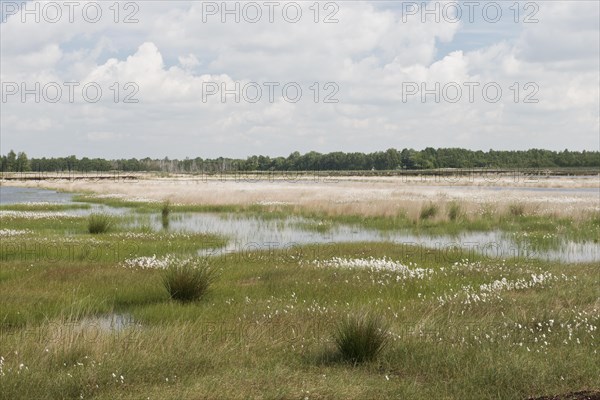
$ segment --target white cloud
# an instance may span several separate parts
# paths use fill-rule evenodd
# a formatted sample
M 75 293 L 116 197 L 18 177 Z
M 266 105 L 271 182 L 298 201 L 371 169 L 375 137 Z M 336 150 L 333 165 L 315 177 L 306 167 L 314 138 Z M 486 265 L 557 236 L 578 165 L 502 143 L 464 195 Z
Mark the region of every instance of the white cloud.
M 85 103 L 80 94 L 73 104 L 64 99 L 56 104 L 22 104 L 15 95 L 2 106 L 2 143 L 38 155 L 50 152 L 110 157 L 131 156 L 197 156 L 268 154 L 287 154 L 292 151 L 366 151 L 394 147 L 416 147 L 519 148 L 538 147 L 583 149 L 597 146 L 599 122 L 598 4 L 593 2 L 541 2 L 538 24 L 505 24 L 506 37 L 475 49 L 462 49 L 458 37 L 465 24 L 423 23 L 416 19 L 403 22 L 397 9 L 385 8 L 365 2 L 339 2 L 338 24 L 315 24 L 309 11 L 299 23 L 221 23 L 215 19 L 202 23 L 202 2 L 141 2 L 137 24 L 116 24 L 109 19 L 97 23 L 23 24 L 13 16 L 0 26 L 2 37 L 2 82 L 96 82 L 103 88 L 103 98 L 96 104 Z M 452 82 L 496 83 L 504 89 L 500 102 L 493 104 L 482 99 L 479 86 L 474 103 L 466 102 L 466 87 L 460 102 L 421 103 L 418 95 L 403 103 L 402 88 L 407 82 L 424 83 L 430 88 Z M 226 84 L 228 88 L 253 82 L 272 82 L 297 82 L 303 88 L 303 99 L 294 105 L 284 100 L 278 87 L 274 102 L 267 101 L 266 91 L 259 103 L 220 101 L 217 94 L 204 103 L 202 94 L 206 83 Z M 339 84 L 338 104 L 323 104 L 325 82 Z M 538 85 L 538 104 L 523 104 L 523 97 L 534 92 L 523 87 L 528 82 Z M 124 97 L 134 91 L 123 86 L 130 81 L 136 84 L 139 103 L 123 104 Z M 440 42 L 454 42 L 454 51 L 439 55 Z M 320 82 L 320 103 L 313 103 L 312 83 Z M 51 137 L 73 148 L 46 146 Z M 514 103 L 513 83 L 519 82 L 519 103 Z M 113 83 L 118 82 L 120 99 L 115 104 Z M 41 141 L 30 140 L 44 134 Z
M 99 131 L 101 132 L 95 131 L 97 132 L 90 132 L 86 134 L 87 139 L 88 139 L 92 142 L 106 142 L 104 141 L 113 142 L 113 144 L 115 140 L 120 138 L 123 136 L 121 135 L 113 132 Z

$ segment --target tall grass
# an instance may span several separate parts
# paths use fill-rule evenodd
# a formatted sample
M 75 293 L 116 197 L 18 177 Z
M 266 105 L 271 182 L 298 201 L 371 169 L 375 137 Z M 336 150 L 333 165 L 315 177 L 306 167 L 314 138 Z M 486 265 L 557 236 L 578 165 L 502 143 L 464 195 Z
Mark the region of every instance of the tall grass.
M 112 222 L 109 216 L 105 214 L 91 214 L 88 218 L 88 232 L 91 234 L 98 234 L 108 232 L 112 226 Z
M 167 229 L 169 226 L 169 217 L 171 210 L 171 205 L 169 200 L 167 200 L 162 204 L 161 211 L 162 225 L 163 229 Z
M 507 268 L 503 262 L 474 254 L 468 265 L 447 268 L 466 253 L 382 243 L 339 243 L 298 247 L 291 258 L 289 249 L 246 253 L 243 258 L 230 254 L 211 260 L 211 266 L 219 265 L 219 281 L 209 288 L 216 289 L 197 303 L 170 302 L 161 281 L 166 271 L 119 268 L 113 254 L 79 260 L 70 256 L 62 262 L 41 262 L 31 269 L 31 260 L 16 258 L 3 263 L 0 272 L 0 356 L 4 357 L 4 376 L 0 376 L 0 399 L 83 398 L 132 398 L 141 393 L 149 397 L 191 399 L 200 391 L 208 398 L 294 398 L 298 397 L 360 399 L 368 398 L 451 399 L 518 399 L 600 388 L 597 365 L 597 266 L 592 263 L 567 265 L 519 258 L 514 260 L 515 268 Z M 335 330 L 331 323 L 342 323 L 347 314 L 361 316 L 366 309 L 389 322 L 389 342 L 375 361 L 354 369 L 350 362 L 340 365 L 323 347 Z M 110 235 L 101 237 L 103 243 L 121 243 L 131 255 L 188 256 L 211 237 L 155 234 L 128 239 Z M 570 280 L 554 280 L 549 286 L 499 292 L 500 298 L 464 305 L 460 297 L 441 306 L 436 297 L 456 294 L 463 285 L 476 288 L 504 277 L 513 282 L 544 269 L 559 277 L 566 270 Z M 396 272 L 364 269 L 308 267 L 314 261 L 331 257 L 362 258 L 385 257 L 441 272 L 422 279 L 396 279 Z M 89 319 L 115 312 L 130 314 L 137 324 L 118 331 L 106 331 Z M 38 232 L 55 241 L 82 224 L 81 218 L 74 226 L 54 231 L 43 229 Z M 23 237 L 29 251 L 36 248 L 37 237 Z M 8 220 L 8 227 L 18 229 L 23 220 Z M 12 251 L 2 243 L 0 255 Z M 381 331 L 369 328 L 372 337 Z M 93 243 L 96 237 L 81 238 Z
M 161 211 L 162 217 L 163 219 L 168 218 L 171 211 L 171 205 L 169 200 L 166 200 L 166 201 L 162 203 Z
M 429 219 L 435 217 L 438 213 L 439 209 L 437 205 L 432 203 L 430 203 L 430 204 L 422 208 L 420 214 L 420 219 L 423 220 Z
M 455 221 L 462 217 L 462 210 L 460 205 L 456 202 L 450 202 L 448 206 L 448 217 L 450 221 Z
M 514 217 L 520 217 L 525 215 L 525 207 L 523 204 L 517 203 L 515 204 L 510 204 L 508 208 L 509 212 L 510 215 Z
M 370 313 L 361 313 L 363 314 L 349 316 L 339 323 L 334 334 L 334 342 L 341 357 L 345 360 L 355 364 L 373 360 L 380 354 L 389 343 L 389 339 L 387 327 L 381 318 Z
M 215 272 L 211 267 L 197 259 L 185 261 L 174 261 L 169 266 L 163 278 L 163 284 L 172 299 L 182 302 L 189 302 L 198 300 L 204 296 L 215 279 Z

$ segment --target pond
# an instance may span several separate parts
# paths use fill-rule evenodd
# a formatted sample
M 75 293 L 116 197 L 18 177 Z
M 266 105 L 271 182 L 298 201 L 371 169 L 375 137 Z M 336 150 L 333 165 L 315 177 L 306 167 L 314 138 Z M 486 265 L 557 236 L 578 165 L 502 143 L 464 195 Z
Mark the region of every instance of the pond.
M 248 216 L 231 213 L 178 213 L 172 212 L 167 230 L 174 232 L 212 233 L 224 236 L 230 239 L 225 247 L 200 254 L 219 254 L 272 249 L 286 249 L 296 245 L 359 242 L 390 242 L 406 246 L 407 251 L 414 251 L 413 245 L 418 245 L 433 249 L 444 250 L 460 249 L 467 259 L 470 253 L 482 254 L 489 259 L 526 258 L 534 258 L 552 261 L 573 262 L 587 262 L 600 261 L 600 244 L 591 242 L 574 242 L 555 238 L 536 244 L 512 234 L 500 231 L 482 232 L 464 232 L 457 235 L 418 235 L 405 230 L 391 231 L 381 231 L 353 225 L 335 224 L 328 226 L 322 226 L 316 221 L 294 216 L 283 218 L 262 218 L 258 216 Z M 28 202 L 72 203 L 72 195 L 48 190 L 0 186 L 0 204 Z M 99 211 L 117 214 L 133 213 L 132 226 L 148 225 L 152 229 L 158 231 L 164 229 L 160 215 L 137 214 L 130 209 L 118 208 L 101 205 L 95 205 L 90 209 L 69 210 L 65 212 L 80 215 Z
M 23 203 L 34 204 L 59 204 L 63 205 L 74 204 L 79 204 L 84 207 L 91 206 L 87 208 L 67 210 L 63 211 L 72 215 L 87 215 L 91 213 L 107 213 L 111 214 L 122 215 L 131 211 L 130 209 L 121 207 L 109 207 L 102 204 L 92 204 L 73 201 L 73 194 L 51 190 L 35 188 L 29 188 L 15 187 L 0 185 L 0 205 L 23 204 Z
M 216 233 L 233 239 L 224 247 L 215 253 L 218 254 L 250 251 L 254 249 L 286 249 L 295 245 L 358 242 L 391 242 L 406 246 L 407 251 L 412 251 L 408 246 L 417 245 L 445 251 L 461 248 L 465 259 L 472 253 L 482 254 L 489 259 L 505 259 L 513 257 L 524 258 L 535 258 L 568 262 L 584 262 L 600 260 L 600 245 L 592 242 L 580 242 L 564 241 L 557 239 L 545 241 L 542 245 L 535 246 L 511 234 L 499 231 L 483 232 L 464 232 L 457 235 L 417 235 L 407 231 L 383 231 L 352 225 L 334 224 L 321 230 L 314 229 L 315 222 L 299 217 L 294 216 L 283 219 L 265 219 L 253 216 L 243 216 L 227 213 L 173 213 L 167 229 L 175 231 Z M 151 227 L 155 230 L 161 229 L 162 223 L 160 216 L 152 216 Z
M 71 203 L 73 195 L 69 193 L 57 192 L 57 191 L 33 188 L 25 188 L 0 185 L 0 204 L 34 203 L 53 203 L 64 204 Z
M 81 319 L 72 325 L 76 328 L 88 330 L 94 330 L 100 333 L 104 332 L 111 333 L 119 332 L 131 327 L 140 327 L 140 324 L 137 323 L 130 314 L 110 313 L 112 314 L 107 314 L 95 316 L 88 316 Z

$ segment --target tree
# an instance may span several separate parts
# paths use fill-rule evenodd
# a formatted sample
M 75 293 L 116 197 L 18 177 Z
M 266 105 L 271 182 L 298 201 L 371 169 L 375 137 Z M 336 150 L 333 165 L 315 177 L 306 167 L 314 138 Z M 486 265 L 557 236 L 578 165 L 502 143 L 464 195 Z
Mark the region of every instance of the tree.
M 66 169 L 70 172 L 79 170 L 78 169 L 78 165 L 79 163 L 77 158 L 75 155 L 71 155 L 65 159 L 66 165 Z
M 400 167 L 401 163 L 400 157 L 400 153 L 395 149 L 393 148 L 389 148 L 385 153 L 386 162 L 388 171 L 389 170 L 394 170 Z
M 15 163 L 15 171 L 20 172 L 26 172 L 31 170 L 29 161 L 25 152 L 19 152 Z
M 6 167 L 6 171 L 11 172 L 15 171 L 16 163 L 16 153 L 11 149 L 7 155 Z
M 43 158 L 28 158 L 24 151 L 16 154 L 12 149 L 7 155 L 0 156 L 0 170 L 4 172 L 26 171 L 33 170 L 38 172 L 75 171 L 108 171 L 112 170 L 131 171 L 154 171 L 195 173 L 201 171 L 211 173 L 230 171 L 308 171 L 327 170 L 354 171 L 375 169 L 379 170 L 449 168 L 527 168 L 582 167 L 589 168 L 600 167 L 600 151 L 573 151 L 565 150 L 560 152 L 537 149 L 521 151 L 474 151 L 457 148 L 444 148 L 436 149 L 429 147 L 420 151 L 405 148 L 401 151 L 392 148 L 382 151 L 370 153 L 354 152 L 355 153 L 335 152 L 324 154 L 313 151 L 303 154 L 294 151 L 287 158 L 258 155 L 249 156 L 246 160 L 219 157 L 214 159 L 188 158 L 182 160 L 165 158 L 161 159 L 144 158 L 139 160 L 135 158 L 128 159 L 110 160 L 99 158 L 91 159 L 84 157 L 79 160 L 76 156 Z
M 408 169 L 414 169 L 418 168 L 417 164 L 418 162 L 417 157 L 417 153 L 415 150 L 411 149 L 403 149 L 400 155 L 402 167 Z

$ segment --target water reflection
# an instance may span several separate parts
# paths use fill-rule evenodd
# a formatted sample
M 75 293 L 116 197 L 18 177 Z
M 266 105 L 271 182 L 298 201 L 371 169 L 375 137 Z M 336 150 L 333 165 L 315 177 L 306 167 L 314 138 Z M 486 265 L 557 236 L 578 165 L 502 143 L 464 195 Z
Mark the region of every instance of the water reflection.
M 600 244 L 591 242 L 578 243 L 555 238 L 543 241 L 530 241 L 514 235 L 498 231 L 486 232 L 466 232 L 456 235 L 417 235 L 408 231 L 384 232 L 351 225 L 335 224 L 320 227 L 315 221 L 295 216 L 279 219 L 265 218 L 227 213 L 172 213 L 164 219 L 159 213 L 150 215 L 133 213 L 131 209 L 92 204 L 92 208 L 67 210 L 63 212 L 74 215 L 87 215 L 91 213 L 100 212 L 118 215 L 131 215 L 133 221 L 129 226 L 138 228 L 142 226 L 154 231 L 165 230 L 177 232 L 213 233 L 225 236 L 231 239 L 225 247 L 217 250 L 217 254 L 248 251 L 252 249 L 285 249 L 295 245 L 310 244 L 361 242 L 391 242 L 403 245 L 417 245 L 444 251 L 459 248 L 468 256 L 469 252 L 481 254 L 492 259 L 523 258 L 535 258 L 552 261 L 573 262 L 587 262 L 600 261 Z M 0 204 L 10 204 L 28 202 L 73 203 L 71 194 L 42 189 L 0 186 Z
M 86 317 L 78 321 L 75 325 L 83 329 L 88 330 L 92 329 L 101 332 L 113 333 L 122 331 L 130 327 L 135 327 L 139 326 L 130 314 L 121 314 L 113 313 L 99 316 Z
M 8 186 L 0 185 L 0 204 L 32 203 L 52 203 L 65 204 L 72 203 L 72 194 L 43 189 L 14 187 Z
M 408 246 L 417 245 L 448 252 L 458 248 L 467 256 L 471 253 L 482 254 L 490 259 L 525 258 L 535 258 L 568 262 L 588 262 L 600 260 L 599 245 L 591 242 L 579 243 L 554 239 L 551 247 L 541 244 L 534 244 L 521 240 L 516 240 L 514 235 L 499 231 L 483 232 L 465 232 L 454 236 L 448 235 L 419 235 L 406 231 L 385 232 L 351 225 L 335 224 L 323 231 L 301 227 L 314 225 L 312 221 L 294 215 L 283 219 L 264 219 L 259 217 L 217 213 L 174 213 L 170 219 L 169 227 L 170 231 L 213 233 L 232 238 L 226 246 L 216 251 L 208 250 L 200 254 L 223 254 L 254 250 L 285 249 L 295 245 L 325 243 L 370 242 L 390 242 Z M 156 231 L 162 228 L 160 216 L 153 216 L 150 220 L 150 227 Z

